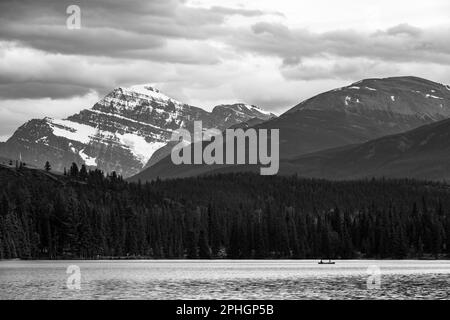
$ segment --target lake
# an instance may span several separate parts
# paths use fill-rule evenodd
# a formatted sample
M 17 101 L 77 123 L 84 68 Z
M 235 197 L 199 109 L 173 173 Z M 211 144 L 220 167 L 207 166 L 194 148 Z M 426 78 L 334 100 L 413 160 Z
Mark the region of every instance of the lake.
M 164 260 L 59 261 L 58 261 L 0 261 L 0 299 L 449 299 L 450 285 L 450 261 L 336 261 L 336 265 L 318 265 L 316 260 L 285 261 L 275 260 L 253 261 L 210 260 L 206 261 Z

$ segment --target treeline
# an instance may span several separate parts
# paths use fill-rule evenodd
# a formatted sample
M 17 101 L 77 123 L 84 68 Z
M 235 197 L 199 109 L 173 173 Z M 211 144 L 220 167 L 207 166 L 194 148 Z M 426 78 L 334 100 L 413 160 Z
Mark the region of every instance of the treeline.
M 64 175 L 52 174 L 47 165 L 47 172 L 22 168 L 0 168 L 0 258 L 52 258 L 144 257 L 149 258 L 227 258 L 240 259 L 249 258 L 409 258 L 450 256 L 450 187 L 442 183 L 429 183 L 410 180 L 377 180 L 338 182 L 303 179 L 296 177 L 265 177 L 253 174 L 232 174 L 145 183 L 128 183 L 114 173 L 106 176 L 100 171 L 90 171 L 73 167 Z

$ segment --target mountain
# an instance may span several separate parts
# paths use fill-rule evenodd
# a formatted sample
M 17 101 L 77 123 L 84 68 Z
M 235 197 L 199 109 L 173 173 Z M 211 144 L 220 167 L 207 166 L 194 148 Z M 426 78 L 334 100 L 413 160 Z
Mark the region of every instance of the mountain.
M 253 105 L 241 104 L 229 104 L 227 105 L 221 105 L 214 107 L 211 114 L 212 120 L 216 125 L 212 127 L 222 130 L 235 127 L 248 127 L 250 123 L 253 125 L 262 123 L 271 119 L 277 118 L 275 114 L 263 110 Z M 157 163 L 169 155 L 172 149 L 178 142 L 169 141 L 168 143 L 154 152 L 144 168 L 147 168 Z M 192 127 L 190 131 L 192 133 Z
M 194 121 L 202 120 L 204 128 L 217 128 L 222 130 L 232 125 L 257 117 L 267 120 L 275 116 L 256 107 L 242 104 L 216 106 L 211 113 L 200 108 L 185 104 L 167 96 L 149 85 L 139 85 L 128 88 L 120 87 L 115 89 L 92 107 L 62 120 L 49 118 L 30 120 L 19 128 L 7 142 L 0 144 L 0 155 L 12 159 L 22 158 L 24 162 L 41 168 L 46 161 L 50 161 L 53 169 L 61 171 L 73 162 L 101 169 L 108 172 L 116 171 L 126 177 L 135 174 L 144 168 L 155 151 L 166 145 L 173 131 L 181 127 L 192 130 Z
M 258 126 L 264 128 L 280 128 L 280 153 L 283 158 L 289 158 L 326 149 L 352 144 L 365 142 L 384 136 L 403 132 L 437 121 L 450 117 L 450 87 L 423 79 L 412 77 L 398 77 L 382 79 L 371 79 L 363 80 L 345 87 L 329 91 L 302 102 L 278 118 Z
M 431 123 L 443 120 L 450 117 L 450 87 L 442 84 L 415 77 L 397 77 L 381 79 L 366 79 L 347 86 L 329 91 L 302 102 L 279 117 L 256 125 L 255 129 L 280 129 L 280 158 L 283 166 L 291 159 L 296 159 L 300 156 L 324 150 L 362 143 L 385 136 L 406 132 Z M 170 158 L 166 157 L 132 179 L 150 180 L 155 178 L 182 177 L 195 175 L 209 172 L 228 171 L 255 170 L 253 166 L 226 166 L 186 165 L 176 166 L 172 164 Z
M 450 118 L 442 121 L 421 127 L 408 132 L 381 138 L 359 145 L 324 151 L 283 162 L 281 173 L 286 174 L 296 173 L 301 176 L 331 179 L 335 180 L 350 179 L 357 179 L 371 177 L 379 177 L 400 178 L 404 177 L 420 179 L 437 180 L 450 180 Z

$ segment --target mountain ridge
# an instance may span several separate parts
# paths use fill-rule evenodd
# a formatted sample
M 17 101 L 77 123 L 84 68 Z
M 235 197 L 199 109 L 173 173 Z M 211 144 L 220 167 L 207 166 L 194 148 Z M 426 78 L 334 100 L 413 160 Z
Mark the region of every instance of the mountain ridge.
M 38 167 L 47 161 L 51 162 L 54 169 L 61 171 L 73 162 L 101 169 L 109 172 L 114 171 L 126 177 L 138 173 L 147 164 L 154 152 L 165 146 L 170 139 L 172 132 L 179 128 L 185 128 L 192 131 L 194 121 L 202 121 L 205 128 L 216 128 L 221 130 L 254 117 L 269 119 L 274 115 L 255 108 L 237 110 L 239 104 L 214 108 L 212 112 L 180 102 L 167 96 L 149 85 L 138 85 L 130 87 L 117 87 L 91 107 L 83 110 L 64 119 L 55 119 L 48 117 L 41 119 L 33 119 L 20 126 L 8 140 L 0 145 L 0 155 L 15 159 L 21 156 L 26 162 Z
M 283 174 L 296 173 L 303 176 L 335 180 L 390 177 L 388 178 L 400 178 L 405 177 L 417 179 L 450 180 L 450 118 L 438 122 L 423 126 L 407 132 L 381 138 L 358 145 L 344 147 L 340 149 L 329 150 L 299 157 L 285 162 Z
M 415 77 L 394 77 L 390 78 L 361 80 L 348 86 L 325 92 L 300 103 L 277 118 L 255 125 L 254 129 L 280 129 L 280 158 L 283 163 L 301 156 L 335 148 L 339 148 L 350 145 L 357 145 L 386 136 L 407 132 L 432 123 L 444 120 L 450 117 L 450 86 Z M 206 166 L 202 165 L 194 166 L 173 166 L 168 156 L 131 179 L 151 180 L 157 178 L 174 177 L 183 177 L 211 172 L 250 170 L 248 166 Z

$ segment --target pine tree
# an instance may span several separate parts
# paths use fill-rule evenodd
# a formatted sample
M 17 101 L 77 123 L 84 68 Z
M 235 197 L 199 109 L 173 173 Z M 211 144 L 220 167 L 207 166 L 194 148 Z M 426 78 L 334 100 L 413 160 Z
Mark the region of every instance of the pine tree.
M 87 179 L 88 173 L 87 174 L 87 169 L 85 164 L 82 164 L 81 168 L 79 172 L 79 178 L 83 180 Z
M 49 172 L 51 170 L 51 166 L 49 162 L 50 161 L 46 161 L 44 168 L 45 168 L 45 171 Z
M 199 258 L 204 259 L 210 259 L 211 257 L 211 248 L 209 247 L 208 240 L 206 234 L 206 232 L 202 230 L 200 233 L 199 238 L 198 249 L 199 247 Z
M 0 202 L 0 216 L 6 216 L 9 212 L 9 203 L 8 198 L 6 194 L 7 193 L 2 193 L 1 199 Z
M 193 259 L 198 258 L 198 250 L 195 232 L 192 230 L 188 232 L 187 239 L 186 244 L 187 242 L 187 256 L 189 259 Z
M 72 164 L 69 171 L 70 172 L 70 176 L 73 177 L 78 177 L 79 171 L 78 167 L 76 163 L 72 163 Z

